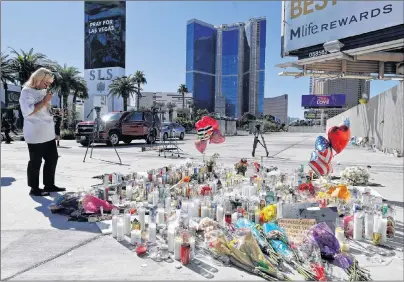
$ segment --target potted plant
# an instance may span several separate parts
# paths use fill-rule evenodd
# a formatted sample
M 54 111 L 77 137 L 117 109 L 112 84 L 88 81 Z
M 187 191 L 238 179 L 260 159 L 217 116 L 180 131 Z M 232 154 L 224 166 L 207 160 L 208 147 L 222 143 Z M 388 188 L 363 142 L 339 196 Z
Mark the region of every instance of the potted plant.
M 247 172 L 248 163 L 246 159 L 242 159 L 237 163 L 235 164 L 235 168 L 237 172 L 237 174 L 241 174 L 241 175 L 245 176 L 246 170 Z
M 214 154 L 213 154 L 211 158 L 207 161 L 206 162 L 207 172 L 213 172 L 214 167 L 216 163 L 216 161 L 219 156 L 220 155 L 216 153 Z

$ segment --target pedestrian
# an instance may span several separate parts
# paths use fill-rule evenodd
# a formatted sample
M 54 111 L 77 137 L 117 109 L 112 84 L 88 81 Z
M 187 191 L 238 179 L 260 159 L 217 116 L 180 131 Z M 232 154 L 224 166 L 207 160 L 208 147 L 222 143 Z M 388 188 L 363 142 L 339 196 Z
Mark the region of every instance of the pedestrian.
M 33 73 L 22 89 L 19 101 L 22 114 L 24 118 L 23 132 L 25 141 L 28 145 L 29 155 L 30 159 L 28 163 L 27 174 L 28 186 L 31 187 L 30 195 L 35 196 L 48 196 L 52 192 L 61 192 L 67 189 L 55 186 L 55 174 L 58 158 L 58 153 L 55 138 L 55 125 L 50 111 L 51 107 L 50 102 L 52 98 L 52 94 L 48 89 L 54 80 L 52 72 L 45 68 L 40 68 Z M 42 159 L 44 159 L 43 178 L 44 189 L 39 189 L 39 178 Z
M 61 129 L 60 131 L 61 126 L 62 118 L 60 114 L 60 110 L 58 109 L 57 108 L 54 114 L 54 118 L 53 116 L 55 127 L 55 132 L 57 143 L 58 148 L 60 145 L 60 141 Z
M 4 113 L 2 117 L 2 122 L 1 127 L 2 127 L 1 131 L 3 131 L 6 138 L 5 144 L 11 144 L 12 139 L 9 134 L 10 134 L 11 128 L 11 127 L 7 119 L 6 113 Z

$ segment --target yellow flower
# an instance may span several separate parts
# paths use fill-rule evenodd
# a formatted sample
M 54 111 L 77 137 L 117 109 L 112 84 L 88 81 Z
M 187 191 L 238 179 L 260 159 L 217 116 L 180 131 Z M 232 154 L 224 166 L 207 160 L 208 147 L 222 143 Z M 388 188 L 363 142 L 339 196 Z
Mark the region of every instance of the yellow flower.
M 267 206 L 262 209 L 260 214 L 263 218 L 265 223 L 273 220 L 276 218 L 277 211 L 276 204 L 272 204 Z

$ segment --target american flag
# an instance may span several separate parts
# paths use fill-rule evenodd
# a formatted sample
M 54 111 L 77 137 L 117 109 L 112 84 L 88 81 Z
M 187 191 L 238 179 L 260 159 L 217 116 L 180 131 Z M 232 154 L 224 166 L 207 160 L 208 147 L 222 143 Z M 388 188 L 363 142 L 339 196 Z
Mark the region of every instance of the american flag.
M 319 158 L 325 162 L 327 164 L 329 164 L 331 161 L 333 156 L 332 153 L 332 149 L 330 148 L 328 148 L 322 152 L 317 150 L 316 151 L 317 154 Z
M 311 156 L 310 163 L 309 161 L 309 166 L 316 174 L 320 176 L 324 176 L 328 175 L 331 171 L 331 166 L 330 162 L 326 162 L 324 161 L 325 157 L 321 156 L 319 151 L 314 151 Z M 327 153 L 325 152 L 330 151 L 330 153 L 328 154 L 328 152 L 326 157 L 330 159 L 332 158 L 332 154 L 330 149 L 325 150 L 322 154 Z
M 200 140 L 209 140 L 213 133 L 213 129 L 212 126 L 207 126 L 203 128 L 199 128 L 197 131 L 197 138 Z

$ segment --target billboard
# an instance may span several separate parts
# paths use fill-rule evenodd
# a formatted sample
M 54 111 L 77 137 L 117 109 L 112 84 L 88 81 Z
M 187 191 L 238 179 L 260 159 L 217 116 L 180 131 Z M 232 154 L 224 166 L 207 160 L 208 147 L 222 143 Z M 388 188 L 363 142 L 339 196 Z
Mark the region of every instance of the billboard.
M 347 1 L 325 0 L 320 1 L 304 0 L 293 0 L 289 1 L 283 1 L 282 20 L 282 45 L 283 55 L 295 50 L 349 37 L 404 24 L 404 19 L 403 15 L 404 7 L 404 1 Z
M 307 119 L 321 119 L 321 112 L 309 111 L 305 111 L 304 114 L 304 118 Z M 323 118 L 327 118 L 328 117 L 328 113 L 324 112 L 323 114 Z
M 346 103 L 346 95 L 344 94 L 334 94 L 330 95 L 302 95 L 302 101 L 301 106 L 305 108 L 341 108 L 345 107 Z
M 92 69 L 118 67 L 125 68 L 125 44 L 126 22 L 126 1 L 85 1 L 85 69 Z

